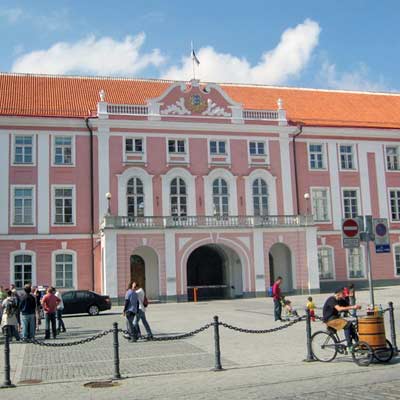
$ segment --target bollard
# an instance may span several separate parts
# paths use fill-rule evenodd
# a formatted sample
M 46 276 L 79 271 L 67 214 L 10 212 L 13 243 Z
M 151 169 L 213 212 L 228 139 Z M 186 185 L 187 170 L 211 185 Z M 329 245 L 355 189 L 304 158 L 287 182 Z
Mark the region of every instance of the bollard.
M 215 352 L 215 366 L 212 371 L 222 371 L 223 369 L 221 363 L 220 341 L 219 330 L 219 323 L 218 316 L 214 316 L 214 324 L 213 322 L 214 328 L 214 332 Z
M 194 288 L 193 290 L 193 294 L 194 302 L 196 303 L 198 300 L 198 295 L 197 297 L 198 293 L 198 288 Z
M 394 311 L 393 302 L 390 302 L 388 303 L 389 307 L 389 317 L 391 336 L 391 341 L 393 348 L 394 352 L 394 356 L 395 354 L 397 356 L 399 352 L 398 351 L 396 340 L 395 322 L 394 317 Z
M 8 326 L 5 326 L 4 329 L 5 340 L 4 347 L 4 382 L 0 387 L 1 388 L 13 388 L 16 386 L 12 384 L 10 377 L 10 369 L 11 371 L 10 362 L 10 329 L 12 329 Z
M 120 368 L 119 350 L 118 329 L 118 323 L 114 322 L 113 325 L 113 337 L 114 357 L 114 373 L 113 378 L 114 380 L 121 379 Z
M 302 361 L 309 362 L 315 361 L 315 359 L 312 352 L 311 341 L 311 318 L 310 311 L 307 307 L 306 310 L 306 327 L 307 347 L 307 355 L 305 360 Z

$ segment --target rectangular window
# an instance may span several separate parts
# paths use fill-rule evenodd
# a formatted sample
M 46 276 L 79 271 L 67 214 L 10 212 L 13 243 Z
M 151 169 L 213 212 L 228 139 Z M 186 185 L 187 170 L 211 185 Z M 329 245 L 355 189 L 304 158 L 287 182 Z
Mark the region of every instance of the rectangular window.
M 391 220 L 394 221 L 400 221 L 400 189 L 396 190 L 390 190 L 390 200 L 391 216 Z
M 358 248 L 349 249 L 348 252 L 348 260 L 349 278 L 365 278 L 364 260 L 362 248 L 358 246 Z
M 312 207 L 313 217 L 316 222 L 322 222 L 331 220 L 330 219 L 329 204 L 328 194 L 328 190 L 323 188 L 319 188 L 317 189 L 312 189 Z
M 332 249 L 329 247 L 320 247 L 318 250 L 318 258 L 319 274 L 320 280 L 326 280 L 333 279 L 333 260 Z
M 387 169 L 390 171 L 399 171 L 400 169 L 400 146 L 387 146 L 386 149 L 386 153 Z
M 73 188 L 66 187 L 64 188 L 55 188 L 54 195 L 55 214 L 54 215 L 54 224 L 59 225 L 69 225 L 74 223 L 73 208 Z
M 33 188 L 28 188 L 19 187 L 14 189 L 14 219 L 13 221 L 14 225 L 33 225 Z
M 14 256 L 14 283 L 17 288 L 23 288 L 27 284 L 32 284 L 32 256 L 28 254 L 23 254 Z
M 353 149 L 353 145 L 340 145 L 340 161 L 341 169 L 344 170 L 354 170 L 355 168 L 354 158 Z
M 310 169 L 324 169 L 325 167 L 324 156 L 324 152 L 323 145 L 321 144 L 310 144 L 309 147 L 309 157 Z
M 345 189 L 347 190 L 343 190 L 343 202 L 344 218 L 354 218 L 358 216 L 359 215 L 358 200 L 358 191 L 353 189 Z
M 65 254 L 57 254 L 55 260 L 55 286 L 58 288 L 73 288 L 73 255 L 67 253 Z
M 250 155 L 265 155 L 265 143 L 263 142 L 249 142 L 249 149 Z
M 72 165 L 72 136 L 54 136 L 54 165 Z
M 21 136 L 17 135 L 19 136 L 15 136 L 14 147 L 14 164 L 33 164 L 33 136 Z
M 143 153 L 143 141 L 144 140 L 140 139 L 127 138 L 125 141 L 125 151 L 128 153 Z
M 225 141 L 210 141 L 210 154 L 213 155 L 225 155 L 226 153 L 226 145 Z
M 168 152 L 171 153 L 185 153 L 185 141 L 183 140 L 168 140 Z
M 394 247 L 395 259 L 395 261 L 396 275 L 400 276 L 400 245 L 398 245 Z

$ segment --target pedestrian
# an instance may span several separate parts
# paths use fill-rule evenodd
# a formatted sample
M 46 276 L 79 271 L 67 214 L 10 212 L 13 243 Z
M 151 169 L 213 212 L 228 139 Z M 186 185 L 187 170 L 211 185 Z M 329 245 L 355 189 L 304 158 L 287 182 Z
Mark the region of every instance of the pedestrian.
M 139 305 L 138 311 L 135 318 L 134 323 L 134 324 L 137 328 L 137 332 L 140 333 L 139 322 L 142 321 L 147 333 L 147 339 L 152 340 L 153 336 L 151 329 L 146 317 L 146 310 L 148 303 L 147 297 L 146 297 L 144 289 L 142 288 L 138 285 L 136 285 L 136 292 L 138 297 Z
M 310 316 L 311 320 L 311 321 L 315 322 L 316 318 L 315 317 L 315 312 L 316 306 L 314 302 L 312 297 L 311 296 L 307 298 L 307 302 L 306 307 L 309 311 Z
M 11 339 L 13 336 L 18 341 L 20 340 L 20 336 L 18 332 L 18 322 L 17 318 L 18 308 L 17 298 L 13 295 L 11 290 L 8 290 L 6 299 L 2 301 L 3 312 L 1 322 L 1 327 L 4 335 L 7 332 Z
M 35 335 L 35 330 L 36 324 L 35 317 L 36 305 L 36 301 L 34 297 L 31 293 L 31 285 L 24 285 L 24 295 L 21 296 L 20 301 L 20 306 L 22 329 L 22 335 L 23 339 L 33 339 Z
M 123 312 L 123 314 L 126 318 L 126 324 L 128 333 L 128 337 L 131 342 L 136 342 L 138 336 L 136 328 L 133 322 L 137 313 L 138 309 L 138 296 L 135 290 L 136 288 L 136 282 L 131 282 L 129 286 L 125 295 L 125 302 Z
M 47 294 L 43 297 L 42 302 L 45 318 L 45 339 L 50 339 L 50 324 L 51 326 L 52 333 L 54 340 L 57 336 L 56 325 L 56 317 L 57 305 L 59 304 L 60 300 L 55 296 L 54 292 L 54 288 L 50 286 L 47 290 Z
M 42 306 L 41 305 L 41 295 L 40 290 L 36 287 L 34 290 L 34 294 L 36 305 L 35 311 L 36 327 L 36 331 L 40 331 L 39 330 L 41 323 L 42 316 L 41 313 Z
M 7 297 L 7 293 L 2 285 L 0 285 L 0 320 L 1 322 L 2 312 L 3 310 L 2 303 Z
M 57 324 L 58 324 L 57 328 L 57 332 L 58 334 L 61 332 L 66 332 L 66 330 L 64 322 L 62 318 L 62 316 L 64 308 L 64 304 L 63 302 L 61 293 L 58 291 L 56 291 L 55 295 L 57 296 L 60 301 L 57 307 L 57 313 L 56 311 L 57 320 Z
M 275 321 L 282 321 L 281 315 L 282 309 L 281 301 L 282 297 L 280 286 L 283 280 L 282 276 L 278 276 L 272 287 L 272 291 L 274 306 L 274 315 Z
M 353 283 L 349 285 L 349 305 L 353 306 L 354 305 L 356 304 L 356 300 L 355 287 Z M 354 317 L 358 316 L 357 315 L 357 311 L 358 310 L 355 309 L 351 310 L 351 315 Z
M 18 307 L 17 314 L 18 328 L 17 326 L 18 332 L 20 332 L 21 328 L 21 323 L 20 310 L 19 305 L 20 307 L 20 297 L 17 291 L 15 284 L 11 284 L 10 287 L 10 289 L 17 302 Z

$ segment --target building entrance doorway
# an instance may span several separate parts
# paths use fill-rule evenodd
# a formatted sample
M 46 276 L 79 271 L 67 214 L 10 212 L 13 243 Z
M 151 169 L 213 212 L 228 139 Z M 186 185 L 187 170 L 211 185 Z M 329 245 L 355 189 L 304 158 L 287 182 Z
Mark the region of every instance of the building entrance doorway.
M 131 281 L 135 281 L 138 285 L 139 286 L 143 288 L 146 288 L 146 279 L 145 262 L 141 256 L 137 255 L 131 255 L 130 260 L 130 267 Z
M 283 292 L 290 292 L 294 290 L 293 281 L 292 255 L 290 250 L 285 244 L 281 243 L 275 243 L 271 248 L 269 254 L 270 285 L 272 285 L 277 277 L 280 276 L 283 278 L 281 288 Z

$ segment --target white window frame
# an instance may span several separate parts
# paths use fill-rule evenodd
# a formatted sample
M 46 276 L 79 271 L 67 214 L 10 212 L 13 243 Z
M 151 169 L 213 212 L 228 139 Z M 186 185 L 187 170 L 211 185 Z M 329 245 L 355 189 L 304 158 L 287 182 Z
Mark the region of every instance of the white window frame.
M 166 140 L 167 149 L 167 153 L 171 155 L 184 155 L 188 153 L 188 147 L 187 149 L 188 144 L 187 140 L 184 138 L 175 138 L 167 137 Z M 169 142 L 172 141 L 175 143 L 175 151 L 171 152 L 170 153 L 169 146 Z M 182 152 L 177 151 L 178 149 L 178 142 L 183 142 L 184 146 L 184 151 Z
M 12 161 L 11 164 L 12 166 L 16 166 L 29 167 L 36 166 L 36 135 L 32 133 L 24 133 L 20 132 L 22 133 L 16 133 L 12 134 L 12 140 L 11 157 Z M 16 145 L 15 141 L 17 136 L 33 137 L 32 138 L 32 163 L 16 163 L 15 160 L 15 151 Z
M 72 227 L 76 226 L 77 217 L 76 212 L 76 185 L 68 184 L 63 185 L 61 184 L 53 184 L 55 185 L 51 185 L 51 226 L 54 227 Z M 72 214 L 73 223 L 69 224 L 57 224 L 55 221 L 56 210 L 55 201 L 55 193 L 56 189 L 72 189 Z
M 32 258 L 32 286 L 36 286 L 37 284 L 36 279 L 36 254 L 34 251 L 28 250 L 17 250 L 10 253 L 10 284 L 14 284 L 15 272 L 14 257 L 20 255 L 30 255 Z
M 51 166 L 54 167 L 63 167 L 61 168 L 70 167 L 75 167 L 76 163 L 76 159 L 75 157 L 76 153 L 75 148 L 75 135 L 61 134 L 56 133 L 58 134 L 55 134 L 51 135 Z M 55 162 L 56 152 L 55 150 L 56 146 L 56 142 L 55 138 L 58 137 L 70 137 L 71 139 L 71 164 L 58 164 Z
M 264 157 L 267 156 L 268 152 L 267 151 L 267 143 L 265 140 L 261 140 L 251 139 L 253 140 L 248 140 L 248 152 L 249 156 L 254 157 L 260 156 Z M 251 154 L 250 147 L 251 143 L 255 143 L 257 152 L 256 154 Z M 258 151 L 259 144 L 262 144 L 264 147 L 264 152 L 263 154 L 259 154 Z
M 400 172 L 400 145 L 398 144 L 386 144 L 384 147 L 384 152 L 385 164 L 386 172 L 393 173 Z M 387 148 L 389 147 L 396 147 L 397 151 L 398 163 L 398 169 L 389 169 L 387 158 Z
M 362 210 L 360 200 L 360 188 L 356 187 L 342 187 L 341 190 L 342 199 L 341 203 L 342 207 L 342 217 L 345 218 L 349 218 L 351 217 L 345 217 L 344 195 L 344 191 L 353 190 L 351 191 L 356 191 L 357 199 L 357 215 L 352 217 L 351 218 L 354 218 L 360 215 L 362 215 Z
M 189 164 L 189 142 L 188 138 L 176 137 L 166 137 L 166 153 L 167 165 L 174 164 Z M 183 141 L 184 143 L 184 147 L 185 151 L 183 152 L 169 152 L 169 141 L 175 141 L 175 145 L 177 150 L 177 141 Z M 183 159 L 180 160 L 175 160 L 171 158 L 173 157 L 178 157 Z
M 358 171 L 357 153 L 355 145 L 351 143 L 341 142 L 339 142 L 337 147 L 338 151 L 338 160 L 339 170 L 345 172 L 354 172 Z M 344 168 L 342 167 L 341 158 L 341 146 L 345 146 L 353 148 L 352 149 L 352 153 L 353 168 Z
M 36 187 L 33 185 L 10 185 L 11 205 L 11 215 L 10 226 L 15 227 L 36 227 L 36 191 Z M 32 224 L 16 224 L 14 223 L 15 211 L 15 189 L 32 189 Z
M 77 252 L 73 250 L 69 249 L 60 249 L 52 252 L 52 285 L 57 288 L 64 289 L 77 289 L 78 285 L 77 284 Z M 67 254 L 72 255 L 73 259 L 73 266 L 72 270 L 73 276 L 73 286 L 71 287 L 60 287 L 56 285 L 56 256 L 61 254 Z
M 228 147 L 227 140 L 213 139 L 209 139 L 209 152 L 210 156 L 227 156 L 228 154 Z M 215 153 L 211 153 L 211 142 L 216 142 L 217 146 L 217 152 Z M 223 153 L 219 152 L 219 143 L 224 143 L 225 145 L 225 152 Z
M 390 222 L 395 223 L 400 223 L 400 219 L 393 219 L 392 217 L 391 198 L 391 193 L 392 191 L 396 191 L 400 192 L 400 187 L 389 187 L 388 189 L 387 187 L 388 195 L 388 200 L 389 214 Z M 398 212 L 400 217 L 400 208 L 399 208 Z
M 307 152 L 308 159 L 308 163 L 309 171 L 325 171 L 328 169 L 327 166 L 328 165 L 327 160 L 327 156 L 326 143 L 320 142 L 309 142 L 307 145 L 308 154 Z M 311 153 L 310 146 L 312 146 L 313 145 L 318 145 L 322 146 L 322 168 L 312 168 L 311 165 Z
M 334 281 L 336 280 L 335 261 L 335 249 L 333 246 L 327 245 L 319 245 L 317 249 L 318 254 L 321 248 L 326 248 L 330 249 L 331 253 L 332 269 L 332 278 L 328 279 L 322 279 L 319 277 L 320 282 L 325 282 Z M 319 256 L 317 253 L 317 260 Z M 319 264 L 319 259 L 318 262 Z
M 326 192 L 327 206 L 327 212 L 328 218 L 325 220 L 313 220 L 318 224 L 328 224 L 332 223 L 331 202 L 330 194 L 330 190 L 329 187 L 310 187 L 311 203 L 311 210 L 313 217 L 314 215 L 314 191 L 321 190 L 319 191 L 325 190 Z
M 121 133 L 122 139 L 122 146 L 123 162 L 129 164 L 134 163 L 138 163 L 142 164 L 147 162 L 147 154 L 146 139 L 145 137 L 140 135 L 138 136 L 134 135 L 134 136 L 130 135 L 126 136 L 122 134 Z M 142 142 L 142 152 L 127 152 L 126 149 L 126 140 L 128 139 L 137 140 L 141 140 Z M 141 156 L 141 158 L 137 160 L 130 160 L 128 159 L 128 155 L 132 155 Z
M 399 253 L 400 255 L 400 242 L 397 242 L 392 245 L 393 254 L 394 268 L 394 276 L 400 278 L 400 272 L 399 274 L 397 273 L 396 262 L 396 248 L 398 248 L 399 249 Z M 399 265 L 400 267 L 400 264 Z
M 132 218 L 133 219 L 137 218 L 141 218 L 145 216 L 144 211 L 145 213 L 145 203 L 146 199 L 145 197 L 146 193 L 145 190 L 145 186 L 143 182 L 140 177 L 134 176 L 127 180 L 126 184 L 126 188 L 128 189 L 128 185 L 130 180 L 134 179 L 134 186 L 137 190 L 138 179 L 139 180 L 143 188 L 143 194 L 139 194 L 136 192 L 133 194 L 128 196 L 128 192 L 126 190 L 126 198 L 125 198 L 127 213 L 128 218 Z M 136 215 L 132 216 L 129 216 L 128 211 L 128 198 L 130 197 L 134 198 L 134 206 Z M 142 197 L 143 198 L 143 202 L 142 203 L 138 203 L 138 197 Z M 139 213 L 139 209 L 143 209 L 142 210 L 143 215 L 138 215 Z M 140 204 L 142 204 L 142 207 L 139 207 Z
M 231 164 L 230 140 L 225 138 L 208 138 L 208 161 L 209 165 L 227 164 Z M 219 153 L 211 154 L 211 142 L 214 142 L 212 141 L 219 142 L 224 142 L 225 144 L 225 153 Z M 212 159 L 216 157 L 216 158 L 225 157 L 225 160 L 219 161 L 214 160 Z
M 346 249 L 346 261 L 347 275 L 347 279 L 350 280 L 366 280 L 367 278 L 366 264 L 365 253 L 365 248 L 362 244 L 359 248 L 361 252 L 361 257 L 364 275 L 364 277 L 358 277 L 360 278 L 354 277 L 350 277 L 350 270 L 349 257 L 350 249 Z

